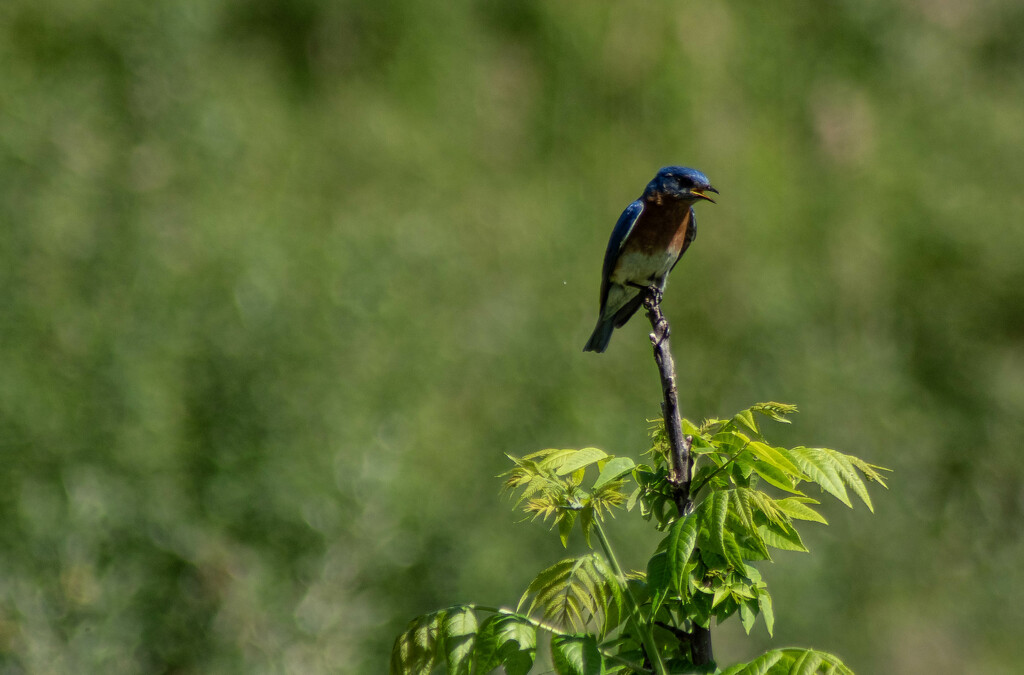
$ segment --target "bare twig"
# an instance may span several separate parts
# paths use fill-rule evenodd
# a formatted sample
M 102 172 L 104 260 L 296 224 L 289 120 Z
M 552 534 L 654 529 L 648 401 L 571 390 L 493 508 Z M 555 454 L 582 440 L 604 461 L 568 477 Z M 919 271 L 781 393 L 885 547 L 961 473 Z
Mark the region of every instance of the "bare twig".
M 673 488 L 673 497 L 680 516 L 689 514 L 692 510 L 692 503 L 690 499 L 690 486 L 693 462 L 690 453 L 692 437 L 683 435 L 678 400 L 674 362 L 669 346 L 670 327 L 659 306 L 660 293 L 648 292 L 645 298 L 644 305 L 653 330 L 650 337 L 654 350 L 654 357 L 659 369 L 664 400 L 662 404 L 663 418 L 670 446 L 671 469 L 668 479 Z
M 653 330 L 650 336 L 660 376 L 664 400 L 662 406 L 664 423 L 670 446 L 670 470 L 668 481 L 672 487 L 673 498 L 680 517 L 690 514 L 693 509 L 690 490 L 693 464 L 691 453 L 692 436 L 683 436 L 674 363 L 669 344 L 670 327 L 660 308 L 661 290 L 655 286 L 645 292 L 644 305 Z M 694 624 L 685 639 L 677 634 L 682 643 L 689 646 L 693 665 L 701 666 L 714 663 L 710 630 Z

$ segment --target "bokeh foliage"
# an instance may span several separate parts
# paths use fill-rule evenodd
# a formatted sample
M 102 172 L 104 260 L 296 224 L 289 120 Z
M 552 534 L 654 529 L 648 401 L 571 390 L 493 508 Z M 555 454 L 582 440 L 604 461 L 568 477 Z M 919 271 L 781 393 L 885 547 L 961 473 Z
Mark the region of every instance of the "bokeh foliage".
M 1024 11 L 1015 0 L 778 2 L 456 0 L 444 4 L 367 0 L 5 1 L 0 7 L 0 452 L 0 667 L 3 672 L 382 672 L 392 639 L 408 617 L 462 597 L 511 604 L 533 571 L 558 554 L 544 535 L 514 524 L 495 495 L 505 452 L 597 445 L 622 456 L 641 450 L 659 395 L 642 321 L 621 330 L 603 357 L 579 352 L 595 317 L 600 259 L 614 219 L 661 164 L 682 163 L 703 169 L 723 193 L 719 205 L 699 207 L 700 236 L 670 281 L 664 307 L 673 325 L 684 415 L 713 416 L 759 398 L 801 402 L 801 437 L 895 468 L 893 491 L 879 496 L 870 524 L 828 512 L 846 546 L 824 537 L 772 579 L 778 613 L 775 642 L 826 646 L 858 672 L 1012 672 L 1024 634 L 1024 462 L 1020 453 L 1024 422 Z M 722 633 L 715 647 L 744 649 Z

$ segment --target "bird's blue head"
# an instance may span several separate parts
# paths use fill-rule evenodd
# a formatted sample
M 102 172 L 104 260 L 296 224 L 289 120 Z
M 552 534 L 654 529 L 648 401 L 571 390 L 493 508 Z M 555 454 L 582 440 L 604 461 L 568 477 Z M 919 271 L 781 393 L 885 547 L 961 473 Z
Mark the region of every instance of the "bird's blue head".
M 655 177 L 648 185 L 645 190 L 644 196 L 654 198 L 669 198 L 692 202 L 702 199 L 715 203 L 714 199 L 709 196 L 708 192 L 718 194 L 717 190 L 712 187 L 707 177 L 700 171 L 690 168 L 675 166 L 668 166 L 659 170 Z

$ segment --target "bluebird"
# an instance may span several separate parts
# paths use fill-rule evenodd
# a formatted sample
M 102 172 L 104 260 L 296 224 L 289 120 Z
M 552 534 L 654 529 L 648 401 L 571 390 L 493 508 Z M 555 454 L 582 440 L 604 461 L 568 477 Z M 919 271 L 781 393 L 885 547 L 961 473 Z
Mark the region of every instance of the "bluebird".
M 660 169 L 639 198 L 626 207 L 615 226 L 610 238 L 603 263 L 599 319 L 583 351 L 604 352 L 609 344 L 613 330 L 622 327 L 641 306 L 648 292 L 654 293 L 658 301 L 664 291 L 668 275 L 696 236 L 696 220 L 692 206 L 699 200 L 715 201 L 707 193 L 718 193 L 703 173 L 691 168 L 669 166 Z

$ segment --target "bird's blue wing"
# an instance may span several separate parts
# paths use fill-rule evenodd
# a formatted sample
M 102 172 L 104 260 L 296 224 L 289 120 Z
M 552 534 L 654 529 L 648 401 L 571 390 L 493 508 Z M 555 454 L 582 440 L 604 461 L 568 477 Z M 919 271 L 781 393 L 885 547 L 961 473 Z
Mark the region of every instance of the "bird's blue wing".
M 603 312 L 608 293 L 609 279 L 614 270 L 620 251 L 644 209 L 643 201 L 638 199 L 627 206 L 620 216 L 613 230 L 609 240 L 603 264 L 600 300 L 601 311 Z
M 608 243 L 603 266 L 603 277 L 606 281 L 612 273 L 621 248 L 630 234 L 643 210 L 644 206 L 643 202 L 638 199 L 627 206 L 619 218 L 613 230 Z

